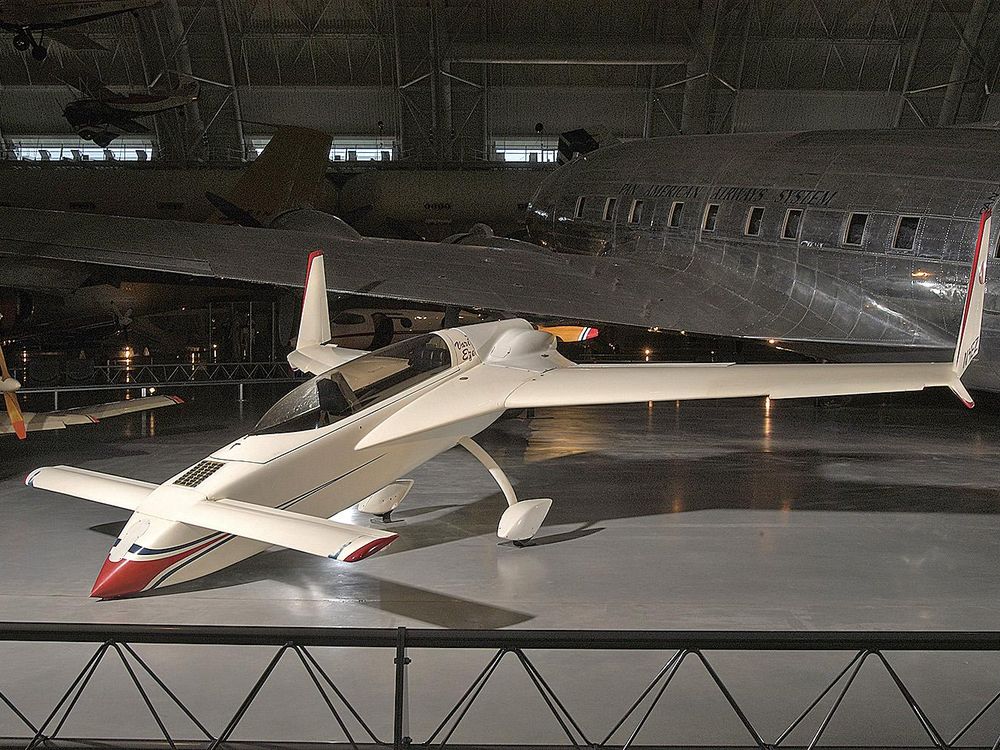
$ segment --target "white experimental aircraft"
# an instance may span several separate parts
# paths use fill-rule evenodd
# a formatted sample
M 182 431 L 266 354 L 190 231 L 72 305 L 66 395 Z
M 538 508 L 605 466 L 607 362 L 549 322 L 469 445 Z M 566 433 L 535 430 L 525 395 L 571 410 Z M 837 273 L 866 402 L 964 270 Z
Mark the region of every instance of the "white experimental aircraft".
M 351 563 L 380 551 L 398 537 L 391 531 L 326 520 L 358 502 L 360 511 L 385 516 L 400 504 L 413 482 L 400 477 L 456 444 L 468 449 L 490 472 L 509 502 L 499 521 L 498 537 L 519 543 L 536 534 L 551 504 L 551 499 L 519 500 L 503 471 L 471 438 L 512 408 L 765 396 L 774 399 L 920 390 L 930 386 L 948 386 L 969 408 L 974 404 L 959 377 L 978 353 L 991 213 L 985 212 L 981 223 L 961 331 L 952 363 L 754 365 L 712 364 L 575 365 L 556 352 L 555 337 L 519 319 L 476 324 L 413 337 L 370 353 L 332 346 L 323 255 L 310 255 L 297 348 L 287 357 L 294 367 L 316 375 L 276 402 L 252 431 L 160 485 L 64 466 L 37 469 L 25 479 L 28 485 L 134 511 L 100 571 L 91 596 L 117 597 L 202 577 L 275 545 Z

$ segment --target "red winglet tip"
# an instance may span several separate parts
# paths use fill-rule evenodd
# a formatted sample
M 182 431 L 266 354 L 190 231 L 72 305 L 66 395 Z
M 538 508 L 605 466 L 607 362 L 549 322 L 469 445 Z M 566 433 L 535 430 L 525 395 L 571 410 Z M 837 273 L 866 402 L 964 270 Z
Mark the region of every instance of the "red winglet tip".
M 368 557 L 383 549 L 398 538 L 398 534 L 394 534 L 390 536 L 378 538 L 371 541 L 356 550 L 343 559 L 343 562 L 347 562 L 351 563 L 359 561 Z
M 18 421 L 13 424 L 13 428 L 18 439 L 22 440 L 26 440 L 27 434 L 25 423 L 22 421 Z
M 171 395 L 166 397 L 170 399 L 175 403 L 179 405 L 185 403 L 185 400 L 181 397 L 175 395 Z

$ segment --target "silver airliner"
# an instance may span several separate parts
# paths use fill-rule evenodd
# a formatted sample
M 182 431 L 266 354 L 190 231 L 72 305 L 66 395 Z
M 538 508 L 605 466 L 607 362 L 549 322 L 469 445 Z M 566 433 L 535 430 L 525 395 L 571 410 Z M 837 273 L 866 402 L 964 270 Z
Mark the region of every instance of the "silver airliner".
M 943 129 L 683 136 L 627 142 L 587 154 L 550 174 L 528 205 L 529 242 L 500 239 L 487 232 L 463 234 L 448 244 L 363 238 L 331 215 L 326 223 L 314 211 L 300 224 L 289 215 L 284 231 L 0 208 L 0 252 L 34 264 L 90 264 L 299 287 L 297 264 L 303 250 L 323 248 L 333 271 L 329 282 L 339 291 L 382 297 L 731 336 L 780 339 L 792 345 L 865 345 L 880 359 L 904 359 L 937 348 L 945 360 L 958 333 L 966 271 L 977 241 L 982 213 L 1000 196 L 1000 130 L 953 128 Z M 982 355 L 967 377 L 973 388 L 1000 390 L 996 295 L 989 295 Z M 997 245 L 995 236 L 987 238 L 993 253 Z

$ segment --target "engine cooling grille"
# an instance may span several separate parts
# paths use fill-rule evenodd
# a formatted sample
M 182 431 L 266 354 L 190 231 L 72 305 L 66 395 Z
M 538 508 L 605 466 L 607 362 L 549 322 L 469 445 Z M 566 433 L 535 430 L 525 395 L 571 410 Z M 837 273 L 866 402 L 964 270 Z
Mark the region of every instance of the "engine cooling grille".
M 196 487 L 203 481 L 224 466 L 223 462 L 206 460 L 200 462 L 175 480 L 174 484 L 187 487 Z

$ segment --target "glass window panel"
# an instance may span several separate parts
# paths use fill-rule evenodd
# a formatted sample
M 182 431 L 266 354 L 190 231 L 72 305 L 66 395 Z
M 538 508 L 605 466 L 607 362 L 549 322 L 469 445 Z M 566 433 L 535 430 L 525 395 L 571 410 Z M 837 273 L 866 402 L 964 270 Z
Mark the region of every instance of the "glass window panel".
M 913 249 L 920 220 L 919 217 L 905 217 L 900 217 L 897 226 L 893 244 L 893 249 L 903 249 L 908 250 Z
M 707 232 L 712 232 L 716 231 L 717 222 L 720 208 L 720 204 L 708 204 L 705 212 L 703 224 L 703 230 Z
M 803 211 L 802 209 L 790 209 L 786 212 L 785 221 L 783 226 L 782 235 L 782 239 L 795 239 L 798 237 Z
M 761 234 L 762 220 L 764 211 L 764 207 L 753 207 L 749 211 L 745 228 L 745 234 L 751 236 L 758 236 Z
M 669 226 L 675 228 L 681 226 L 682 216 L 683 214 L 684 202 L 676 201 L 672 204 L 669 216 Z
M 857 246 L 862 244 L 865 228 L 868 218 L 868 214 L 858 213 L 853 213 L 850 217 L 844 239 L 844 244 Z

